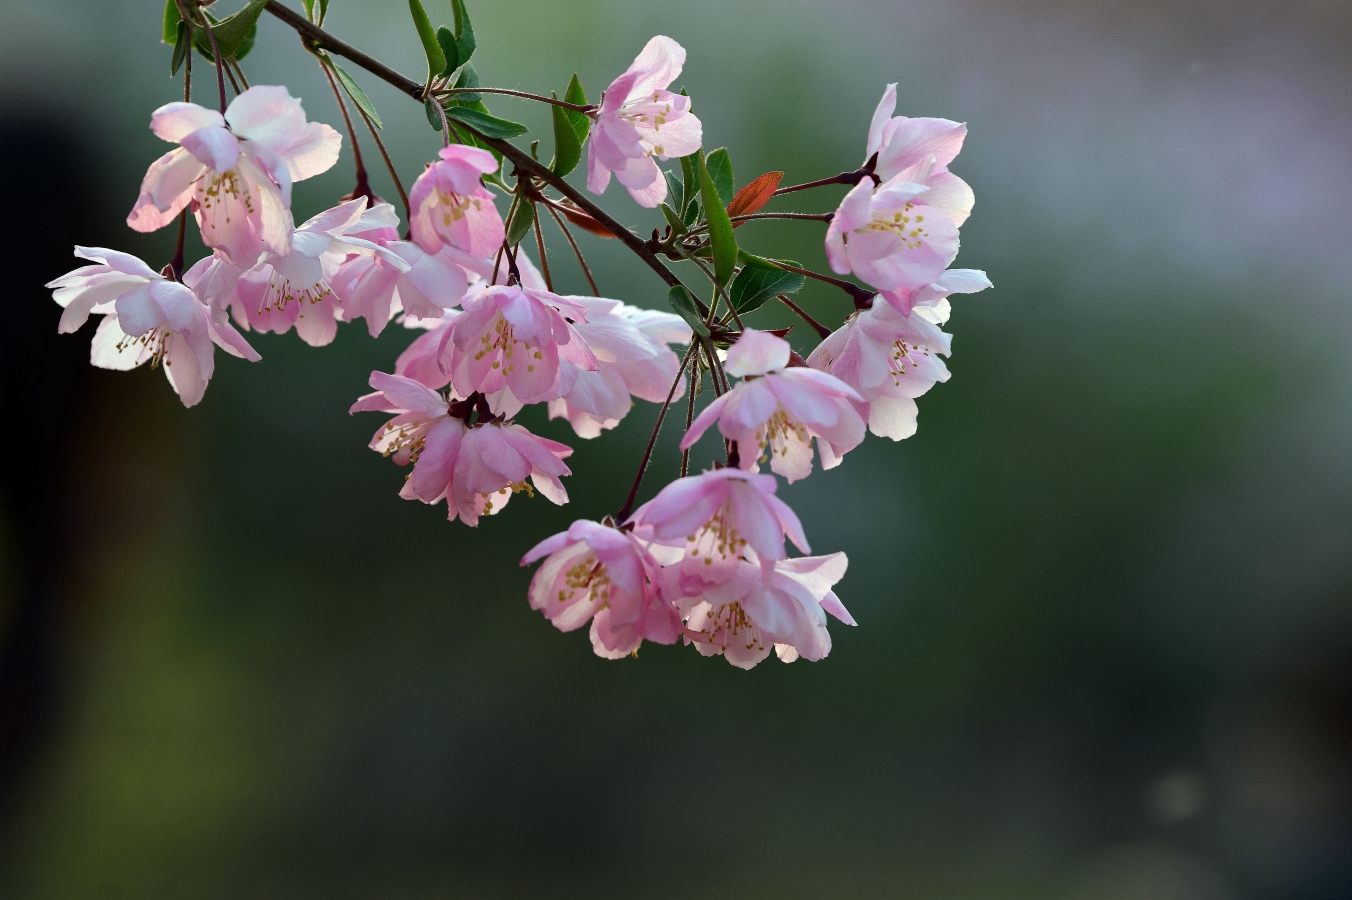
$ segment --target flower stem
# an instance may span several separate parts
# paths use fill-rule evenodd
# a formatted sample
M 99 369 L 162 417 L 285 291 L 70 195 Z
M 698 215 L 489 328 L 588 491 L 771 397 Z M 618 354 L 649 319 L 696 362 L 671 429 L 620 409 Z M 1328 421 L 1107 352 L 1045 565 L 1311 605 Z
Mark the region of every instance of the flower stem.
M 671 405 L 674 395 L 682 377 L 696 351 L 696 345 L 692 342 L 684 358 L 667 396 L 660 410 L 653 430 L 640 463 L 639 468 L 624 505 L 616 516 L 615 521 L 622 524 L 627 520 L 630 514 L 657 439 L 664 418 Z
M 404 206 L 407 218 L 411 221 L 411 209 L 408 196 L 400 180 L 396 169 L 392 162 L 373 122 L 359 106 L 358 111 L 367 125 L 369 131 L 379 150 Z
M 326 61 L 320 59 L 320 65 L 333 92 L 343 118 L 350 137 L 355 161 L 356 173 L 356 185 L 352 193 L 352 197 L 365 196 L 370 204 L 376 199 L 370 188 L 368 179 L 355 130 L 338 85 Z
M 865 309 L 872 305 L 872 300 L 876 293 L 851 282 L 825 275 L 778 261 L 775 264 L 788 271 L 794 272 L 838 287 L 850 294 L 854 300 L 856 308 Z
M 599 297 L 599 290 L 590 270 L 581 251 L 562 218 L 552 205 L 544 204 L 569 243 L 591 288 L 593 295 Z
M 830 336 L 831 332 L 830 330 L 818 322 L 800 307 L 789 299 L 786 295 L 781 294 L 777 296 L 783 303 L 796 313 L 815 330 L 823 341 Z
M 831 177 L 814 181 L 777 189 L 770 196 L 775 196 L 818 187 L 840 184 L 856 185 L 866 177 L 871 178 L 875 184 L 880 184 L 881 180 L 874 170 L 876 166 L 878 153 L 874 153 L 862 167 L 852 172 L 843 172 Z
M 433 94 L 484 93 L 490 93 L 506 95 L 533 100 L 565 108 L 585 114 L 594 113 L 598 107 L 594 105 L 579 105 L 536 94 L 507 89 L 474 87 L 470 88 L 445 88 L 433 90 Z
M 224 63 L 220 55 L 219 48 L 214 32 L 204 13 L 202 19 L 202 26 L 206 32 L 212 48 L 216 69 L 219 93 L 220 113 L 225 114 L 227 107 L 224 73 Z
M 544 241 L 539 217 L 538 214 L 533 218 L 532 226 L 535 232 L 536 240 L 541 266 L 543 276 L 546 284 L 546 288 L 551 292 L 554 290 Z

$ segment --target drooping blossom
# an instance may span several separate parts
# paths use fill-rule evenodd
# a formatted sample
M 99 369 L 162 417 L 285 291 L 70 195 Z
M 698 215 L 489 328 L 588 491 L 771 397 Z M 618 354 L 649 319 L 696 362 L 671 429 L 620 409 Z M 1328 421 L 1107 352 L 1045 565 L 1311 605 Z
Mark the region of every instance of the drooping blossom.
M 240 277 L 236 286 L 234 312 L 237 320 L 258 331 L 284 333 L 294 325 L 299 336 L 313 347 L 328 345 L 336 335 L 338 319 L 342 317 L 341 299 L 332 289 L 329 282 L 350 255 L 379 256 L 386 267 L 403 273 L 413 266 L 388 248 L 354 235 L 398 221 L 388 203 L 367 211 L 365 197 L 360 197 L 318 214 L 295 230 L 288 253 L 266 252 L 254 267 Z
M 725 372 L 743 379 L 732 390 L 715 400 L 695 419 L 681 443 L 682 450 L 691 447 L 715 421 L 724 437 L 738 442 L 740 467 L 750 469 L 769 458 L 770 468 L 791 483 L 811 474 L 814 438 L 821 452 L 823 469 L 838 466 L 842 456 L 863 441 L 865 425 L 852 403 L 864 400 L 853 388 L 828 373 L 800 366 L 788 368 L 791 350 L 788 342 L 772 334 L 748 329 L 728 351 Z
M 593 371 L 562 361 L 560 395 L 549 402 L 549 418 L 566 418 L 580 438 L 594 438 L 607 429 L 614 428 L 632 407 L 631 396 L 657 403 L 665 402 L 680 367 L 679 360 L 666 344 L 690 342 L 691 327 L 675 314 L 637 308 L 615 300 L 580 296 L 563 297 L 586 308 L 586 321 L 573 325 L 595 356 L 598 367 Z M 683 383 L 676 388 L 677 395 L 684 389 Z
M 907 315 L 888 302 L 875 301 L 871 307 L 850 317 L 843 326 L 821 343 L 808 358 L 810 367 L 830 373 L 854 388 L 865 401 L 856 407 L 867 420 L 871 433 L 898 441 L 916 433 L 918 411 L 915 400 L 938 382 L 948 381 L 949 373 L 939 355 L 949 355 L 952 338 L 938 327 L 949 317 L 948 293 L 970 293 L 990 286 L 983 273 L 968 270 L 950 270 L 933 284 L 916 293 L 918 302 Z
M 871 121 L 865 155 L 866 159 L 878 154 L 875 172 L 882 180 L 887 181 L 902 173 L 908 173 L 908 180 L 918 180 L 914 177 L 928 163 L 928 174 L 922 181 L 929 189 L 924 196 L 925 204 L 943 211 L 953 219 L 955 225 L 961 225 L 970 214 L 974 201 L 972 189 L 961 179 L 946 169 L 961 150 L 967 131 L 966 125 L 945 119 L 892 117 L 896 104 L 896 83 L 888 85 Z
M 504 238 L 504 223 L 495 206 L 493 193 L 482 185 L 481 176 L 496 171 L 498 163 L 488 150 L 453 143 L 439 151 L 440 160 L 431 164 L 418 178 L 408 196 L 411 209 L 411 236 L 426 253 L 435 254 L 446 244 L 476 258 L 488 257 L 498 249 Z
M 400 466 L 413 466 L 399 495 L 406 499 L 417 499 L 429 505 L 447 499 L 449 520 L 454 521 L 459 513 L 452 492 L 452 479 L 466 425 L 462 419 L 450 415 L 447 400 L 439 393 L 409 378 L 372 371 L 368 384 L 376 391 L 358 399 L 348 412 L 378 411 L 396 414 L 377 430 L 368 446 L 392 459 Z
M 255 362 L 261 357 L 221 315 L 214 319 L 209 308 L 185 285 L 157 273 L 137 257 L 111 250 L 76 246 L 75 256 L 96 263 L 73 271 L 49 283 L 55 301 L 65 309 L 57 329 L 64 334 L 78 330 L 92 313 L 104 315 L 91 345 L 91 363 L 97 367 L 125 371 L 149 362 L 154 366 L 163 363 L 165 375 L 185 406 L 195 406 L 202 398 L 214 370 L 214 346 L 218 345 L 233 355 Z
M 596 358 L 564 315 L 576 322 L 586 321 L 586 307 L 548 292 L 515 285 L 493 285 L 462 299 L 463 314 L 455 318 L 445 336 L 439 361 L 442 369 L 451 372 L 453 386 L 460 396 L 468 397 L 473 391 L 488 395 L 494 413 L 511 416 L 525 404 L 550 400 L 560 393 L 560 360 L 584 369 L 596 369 Z
M 870 179 L 865 178 L 846 195 L 831 220 L 825 242 L 828 259 L 833 270 L 841 274 L 852 273 L 879 290 L 894 290 L 933 283 L 957 255 L 959 243 L 958 230 L 951 217 L 925 203 L 929 166 L 926 162 L 916 171 L 907 170 L 875 188 Z
M 559 478 L 572 473 L 561 460 L 571 455 L 572 449 L 562 444 L 536 436 L 519 424 L 498 421 L 472 427 L 463 437 L 454 469 L 454 496 L 460 519 L 470 526 L 477 526 L 480 515 L 491 515 L 501 511 L 513 494 L 524 491 L 532 496 L 535 490 L 556 505 L 568 503 L 568 496 Z
M 402 261 L 403 266 L 393 264 L 383 254 L 353 255 L 340 265 L 329 281 L 334 293 L 341 301 L 343 318 L 346 322 L 364 317 L 371 337 L 378 337 L 393 316 L 402 312 L 419 319 L 439 319 L 447 309 L 459 303 L 468 288 L 468 277 L 447 245 L 435 253 L 427 253 L 417 243 L 399 240 L 395 227 L 387 226 L 358 233 L 354 236 L 377 244 Z M 381 204 L 372 211 L 388 209 L 390 217 L 395 215 L 389 204 Z
M 290 207 L 292 183 L 324 172 L 337 161 L 342 137 L 326 124 L 307 122 L 301 103 L 282 86 L 255 86 L 238 95 L 223 114 L 188 102 L 167 103 L 152 114 L 151 128 L 157 137 L 180 145 L 150 165 L 127 223 L 132 229 L 146 233 L 166 226 L 191 202 L 204 242 L 237 266 L 250 267 L 263 250 L 286 253 L 292 226 Z
M 561 631 L 572 631 L 591 621 L 590 638 L 596 655 L 616 660 L 637 650 L 643 639 L 663 644 L 673 644 L 681 632 L 681 620 L 675 608 L 663 598 L 659 588 L 660 566 L 649 554 L 647 546 L 632 533 L 602 524 L 579 519 L 568 530 L 542 541 L 522 558 L 521 565 L 527 565 L 547 556 L 530 583 L 529 596 L 530 607 L 539 610 Z
M 667 184 L 653 157 L 663 160 L 686 156 L 697 151 L 702 143 L 702 124 L 690 111 L 690 99 L 666 89 L 681 71 L 687 54 L 682 46 L 667 36 L 654 36 L 625 73 L 613 81 L 604 93 L 589 143 L 587 188 L 598 195 L 606 190 L 612 173 L 640 206 L 655 208 L 667 197 Z
M 844 576 L 848 562 L 844 552 L 829 555 L 778 560 L 764 572 L 751 561 L 738 563 L 749 570 L 751 586 L 739 599 L 720 603 L 707 595 L 681 596 L 673 600 L 685 619 L 685 639 L 704 656 L 722 655 L 734 666 L 748 670 L 767 657 L 773 647 L 781 661 L 792 662 L 800 657 L 815 662 L 828 656 L 832 642 L 827 626 L 826 612 L 848 625 L 857 624 L 831 588 Z M 673 579 L 667 579 L 668 590 L 676 590 Z

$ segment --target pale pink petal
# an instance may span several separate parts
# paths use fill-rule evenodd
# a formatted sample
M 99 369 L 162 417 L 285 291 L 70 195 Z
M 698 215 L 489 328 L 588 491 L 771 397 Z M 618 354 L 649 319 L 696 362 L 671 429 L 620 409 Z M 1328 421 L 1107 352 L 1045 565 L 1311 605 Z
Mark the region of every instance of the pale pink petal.
M 192 198 L 192 185 L 208 169 L 186 149 L 177 147 L 151 164 L 142 183 L 140 194 L 127 220 L 128 227 L 140 232 L 150 232 L 170 224 Z
M 163 140 L 177 144 L 193 132 L 204 128 L 224 126 L 225 121 L 219 112 L 205 108 L 193 103 L 179 101 L 165 104 L 153 112 L 150 126 L 152 133 Z
M 771 371 L 785 368 L 788 364 L 791 348 L 787 341 L 771 333 L 747 329 L 733 346 L 729 348 L 724 368 L 727 373 L 739 377 L 764 374 Z
M 218 172 L 226 172 L 233 168 L 237 162 L 240 150 L 239 142 L 235 135 L 223 127 L 206 127 L 193 132 L 183 138 L 181 145 L 206 166 Z

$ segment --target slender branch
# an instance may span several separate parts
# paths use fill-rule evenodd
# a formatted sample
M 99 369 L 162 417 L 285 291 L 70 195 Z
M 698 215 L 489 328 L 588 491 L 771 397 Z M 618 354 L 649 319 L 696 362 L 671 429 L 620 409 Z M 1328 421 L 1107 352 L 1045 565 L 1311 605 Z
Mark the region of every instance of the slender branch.
M 834 212 L 816 214 L 792 212 L 770 212 L 768 213 L 758 213 L 731 217 L 731 222 L 736 226 L 748 221 L 766 219 L 785 219 L 830 222 L 834 216 Z M 708 227 L 707 223 L 690 228 L 686 235 L 693 235 L 705 233 Z
M 542 273 L 548 290 L 553 292 L 553 285 L 539 216 L 538 212 L 533 218 L 532 226 L 535 232 L 537 246 L 541 264 Z
M 202 25 L 207 34 L 211 44 L 216 68 L 219 92 L 220 113 L 224 114 L 227 108 L 227 104 L 224 77 L 224 64 L 220 54 L 218 44 L 213 31 L 204 13 L 202 19 Z
M 600 297 L 599 290 L 585 259 L 577 244 L 559 213 L 550 204 L 545 204 L 545 206 L 566 238 L 577 258 L 581 268 L 590 286 L 594 296 Z
M 368 129 L 378 148 L 385 163 L 406 211 L 406 217 L 411 221 L 411 208 L 407 194 L 402 184 L 397 172 L 381 139 L 374 123 L 359 106 L 358 111 L 367 125 Z
M 338 84 L 326 61 L 320 59 L 320 65 L 333 92 L 343 118 L 350 137 L 356 166 L 356 185 L 353 192 L 352 197 L 365 196 L 370 202 L 374 197 L 370 188 L 368 179 L 355 130 Z
M 189 210 L 185 207 L 180 214 L 179 218 L 176 245 L 174 254 L 169 265 L 174 280 L 181 281 L 185 262 L 185 248 L 186 220 Z
M 664 418 L 671 404 L 680 381 L 696 350 L 696 345 L 692 342 L 684 358 L 667 396 L 659 412 L 655 425 L 640 463 L 638 471 L 621 511 L 616 516 L 615 521 L 622 524 L 628 519 L 653 450 Z
M 823 186 L 841 184 L 856 185 L 866 177 L 871 178 L 877 186 L 882 180 L 875 172 L 878 154 L 875 152 L 863 166 L 852 172 L 844 172 L 828 178 L 777 189 L 770 196 L 775 196 Z
M 227 61 L 225 68 L 225 73 L 229 80 L 232 88 L 237 96 L 242 92 L 238 82 L 232 69 Z
M 559 177 L 524 151 L 507 141 L 487 137 L 458 121 L 456 125 L 476 135 L 480 143 L 496 150 L 518 167 L 553 187 L 576 204 L 626 245 L 670 286 L 680 286 L 680 280 L 647 246 L 645 242 L 603 210 L 565 180 Z M 312 47 L 326 49 L 348 59 L 416 100 L 423 101 L 423 85 L 410 79 L 316 26 L 277 0 L 269 0 L 265 9 L 302 35 Z
M 829 337 L 832 332 L 827 328 L 818 322 L 800 307 L 789 299 L 786 295 L 781 294 L 777 296 L 783 303 L 796 313 L 814 329 L 819 334 L 820 338 L 824 340 Z
M 809 270 L 797 267 L 777 260 L 776 265 L 788 271 L 794 272 L 838 287 L 850 294 L 854 300 L 857 308 L 862 309 L 869 307 L 876 293 L 851 282 L 825 275 Z
M 697 389 L 696 378 L 702 387 L 703 377 L 698 350 L 699 345 L 692 340 L 691 349 L 695 354 L 693 372 L 688 391 L 688 397 L 685 433 L 689 433 L 693 420 Z M 690 447 L 682 450 L 680 469 L 680 477 L 683 478 L 687 476 L 689 468 Z
M 190 43 L 185 59 L 184 98 L 184 102 L 191 102 L 192 65 L 192 48 Z M 191 26 L 185 24 L 189 32 L 187 38 L 191 43 Z
M 591 114 L 599 108 L 595 105 L 579 105 L 536 94 L 507 89 L 473 87 L 471 88 L 443 88 L 432 91 L 435 95 L 466 93 L 489 93 L 506 95 L 533 100 L 565 108 L 585 114 Z
M 727 304 L 730 311 L 739 328 L 743 327 L 739 315 L 726 290 L 716 277 L 700 259 L 682 249 L 681 251 L 683 256 L 697 265 L 714 285 L 717 290 L 717 296 L 721 297 Z M 715 302 L 709 307 L 707 324 L 712 324 L 717 303 Z
M 250 88 L 249 82 L 245 76 L 241 66 L 238 60 L 233 57 L 226 62 L 232 66 L 245 90 Z

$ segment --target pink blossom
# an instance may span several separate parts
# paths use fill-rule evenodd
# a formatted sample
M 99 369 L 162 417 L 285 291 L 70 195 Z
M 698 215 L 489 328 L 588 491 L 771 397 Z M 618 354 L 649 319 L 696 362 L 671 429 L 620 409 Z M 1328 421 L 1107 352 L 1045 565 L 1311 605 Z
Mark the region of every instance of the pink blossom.
M 973 192 L 966 182 L 949 172 L 947 167 L 961 150 L 966 134 L 966 125 L 946 119 L 891 117 L 896 105 L 896 83 L 888 85 L 872 119 L 865 156 L 870 159 L 877 152 L 876 174 L 885 181 L 906 172 L 910 181 L 920 180 L 914 177 L 929 160 L 930 169 L 922 182 L 930 189 L 925 195 L 925 203 L 948 214 L 960 226 L 969 215 L 974 202 Z
M 379 428 L 368 446 L 393 458 L 397 465 L 413 465 L 399 494 L 406 499 L 417 499 L 429 505 L 447 499 L 449 517 L 453 522 L 459 514 L 452 495 L 452 477 L 466 428 L 463 420 L 449 415 L 447 400 L 439 393 L 409 378 L 372 371 L 369 383 L 377 392 L 361 397 L 350 409 L 350 413 L 365 411 L 394 412 L 395 416 Z
M 127 220 L 132 229 L 148 233 L 169 224 L 191 201 L 205 244 L 219 250 L 232 264 L 249 267 L 263 249 L 286 252 L 292 223 L 289 211 L 292 183 L 324 172 L 337 161 L 342 137 L 325 124 L 307 122 L 299 101 L 280 86 L 256 86 L 241 93 L 222 114 L 191 103 L 177 102 L 164 105 L 152 114 L 151 129 L 160 138 L 180 145 L 149 166 L 137 201 Z
M 503 243 L 504 225 L 494 203 L 494 194 L 482 185 L 481 176 L 495 171 L 499 165 L 489 151 L 453 143 L 439 151 L 440 159 L 430 165 L 416 181 L 410 193 L 412 237 L 426 253 L 435 254 L 446 244 L 477 258 L 489 257 Z
M 929 174 L 927 163 L 917 171 L 908 170 L 885 182 L 875 190 L 870 179 L 864 179 L 847 194 L 832 218 L 826 237 L 826 251 L 832 269 L 841 274 L 852 273 L 879 290 L 894 290 L 928 284 L 936 280 L 958 253 L 958 229 L 951 218 L 923 201 L 929 189 L 924 183 Z
M 214 319 L 208 307 L 187 287 L 156 272 L 138 258 L 109 249 L 76 247 L 74 255 L 97 264 L 79 268 L 49 283 L 55 301 L 65 308 L 58 327 L 59 333 L 72 333 L 84 324 L 91 313 L 104 315 L 91 345 L 91 361 L 96 367 L 126 371 L 150 361 L 153 367 L 163 363 L 166 377 L 187 408 L 200 402 L 214 370 L 214 345 L 218 345 L 233 355 L 257 362 L 259 355 L 222 316 Z
M 573 631 L 591 620 L 591 641 L 596 655 L 616 660 L 636 651 L 644 639 L 663 644 L 673 644 L 681 631 L 681 620 L 674 607 L 664 600 L 659 589 L 660 567 L 649 553 L 646 545 L 629 532 L 590 521 L 576 520 L 568 530 L 542 541 L 522 558 L 523 566 L 547 557 L 530 582 L 529 597 L 531 608 L 539 610 L 561 631 Z
M 950 270 L 933 284 L 915 293 L 919 302 L 907 315 L 889 303 L 875 301 L 871 308 L 858 312 L 817 347 L 807 361 L 813 368 L 830 373 L 854 388 L 865 401 L 855 406 L 867 420 L 871 433 L 900 441 L 916 432 L 916 399 L 938 382 L 948 381 L 949 373 L 939 355 L 949 355 L 952 338 L 938 327 L 949 315 L 948 293 L 978 291 L 990 285 L 982 273 L 971 270 Z
M 575 329 L 596 357 L 598 367 L 592 371 L 562 361 L 560 395 L 549 402 L 549 418 L 566 417 L 578 436 L 593 439 L 603 430 L 614 428 L 632 407 L 631 396 L 658 403 L 666 400 L 681 364 L 667 343 L 689 343 L 692 329 L 677 315 L 636 308 L 615 300 L 568 295 L 563 298 L 586 308 L 586 321 L 575 322 Z
M 549 292 L 518 286 L 495 285 L 463 298 L 463 314 L 457 317 L 446 334 L 440 361 L 442 369 L 450 372 L 456 392 L 467 397 L 475 391 L 490 396 L 493 412 L 511 416 L 525 404 L 549 400 L 558 395 L 560 384 L 560 359 L 584 369 L 596 369 L 596 358 L 563 314 L 576 321 L 586 320 L 586 308 Z
M 264 332 L 286 333 L 294 324 L 300 337 L 311 346 L 326 346 L 336 336 L 337 320 L 344 315 L 340 298 L 328 283 L 351 254 L 380 257 L 385 266 L 402 273 L 413 266 L 388 248 L 354 235 L 398 221 L 388 203 L 367 212 L 363 196 L 318 214 L 295 230 L 288 253 L 265 253 L 254 268 L 239 277 L 235 290 L 234 314 L 242 324 Z
M 686 156 L 697 151 L 702 144 L 702 124 L 690 111 L 690 98 L 665 90 L 681 71 L 687 54 L 683 47 L 667 36 L 654 36 L 625 73 L 611 83 L 604 93 L 589 143 L 587 188 L 598 195 L 607 189 L 612 172 L 640 206 L 655 208 L 666 198 L 667 184 L 653 157 L 663 160 Z
M 771 469 L 792 483 L 812 473 L 813 439 L 821 450 L 823 469 L 836 467 L 844 454 L 863 441 L 865 424 L 850 402 L 863 402 L 856 390 L 828 373 L 801 367 L 788 368 L 790 344 L 773 334 L 748 329 L 728 351 L 725 371 L 744 379 L 730 391 L 714 401 L 695 419 L 681 443 L 682 450 L 691 447 L 716 420 L 724 437 L 738 442 L 740 466 L 749 470 L 769 457 Z
M 519 424 L 495 421 L 470 428 L 463 439 L 454 469 L 454 497 L 461 521 L 475 527 L 481 515 L 492 515 L 501 511 L 513 494 L 523 491 L 532 496 L 535 490 L 558 506 L 568 502 L 568 495 L 558 478 L 572 473 L 561 460 L 571 455 L 572 450 L 565 445 L 536 436 Z M 529 476 L 534 489 L 525 482 Z
M 442 369 L 439 362 L 442 346 L 453 320 L 463 312 L 457 309 L 450 309 L 445 311 L 440 319 L 419 319 L 406 316 L 400 318 L 405 328 L 426 329 L 396 358 L 395 373 L 410 378 L 434 389 L 445 387 L 451 381 L 451 374 Z
M 827 626 L 827 611 L 849 626 L 857 624 L 831 589 L 844 575 L 848 562 L 844 552 L 827 556 L 780 559 L 764 571 L 748 562 L 739 564 L 752 571 L 752 587 L 738 599 L 720 604 L 707 595 L 683 596 L 674 601 L 686 621 L 686 639 L 704 656 L 721 655 L 738 668 L 750 669 L 768 656 L 772 647 L 783 662 L 792 662 L 800 657 L 815 662 L 828 656 L 832 642 Z

